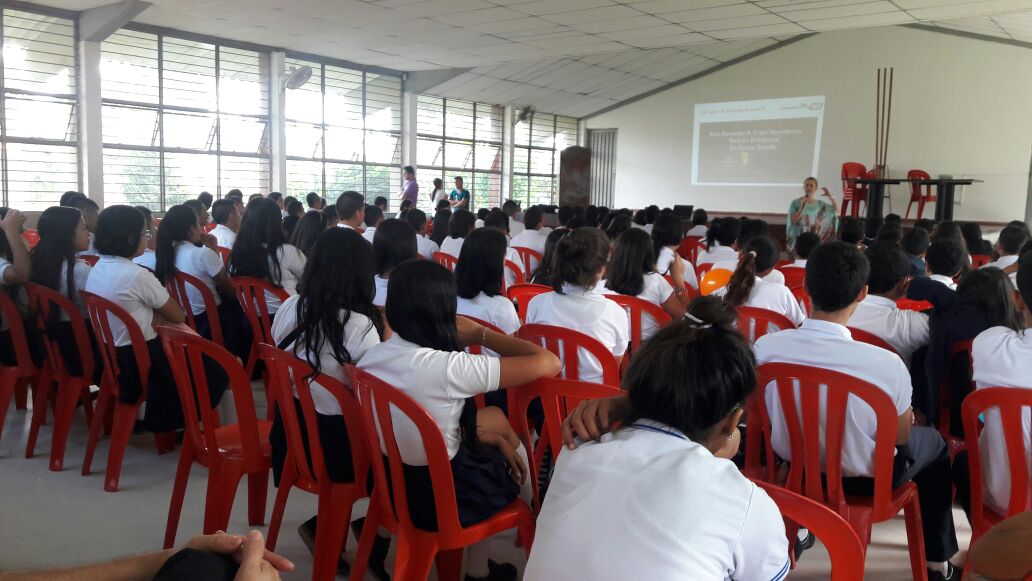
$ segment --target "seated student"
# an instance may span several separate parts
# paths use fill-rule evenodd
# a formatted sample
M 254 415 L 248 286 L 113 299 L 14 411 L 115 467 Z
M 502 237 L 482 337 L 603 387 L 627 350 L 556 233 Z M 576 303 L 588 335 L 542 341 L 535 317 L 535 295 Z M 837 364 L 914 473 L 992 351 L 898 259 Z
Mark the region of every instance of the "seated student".
M 656 220 L 660 214 L 660 208 L 656 205 L 650 205 L 645 208 L 645 212 L 646 224 L 644 228 L 650 235 Z
M 635 211 L 632 216 L 632 228 L 645 229 L 648 223 L 647 219 L 646 210 L 643 208 Z M 562 218 L 562 214 L 560 211 L 560 221 Z
M 619 414 L 611 414 L 606 420 L 624 422 L 619 430 L 560 453 L 537 523 L 535 542 L 524 577 L 528 581 L 574 578 L 598 580 L 655 579 L 783 579 L 790 567 L 784 525 L 777 506 L 730 462 L 741 445 L 738 428 L 743 404 L 756 387 L 754 360 L 750 347 L 733 326 L 734 312 L 710 310 L 721 318 L 693 315 L 661 330 L 633 356 L 622 384 L 628 395 L 608 400 L 619 403 Z M 714 300 L 705 296 L 693 303 L 710 302 Z
M 678 257 L 670 263 L 674 287 L 656 270 L 654 246 L 648 235 L 638 229 L 631 229 L 621 235 L 616 242 L 606 270 L 606 278 L 603 282 L 603 293 L 633 296 L 661 307 L 672 319 L 677 320 L 683 318 L 689 299 L 681 270 L 691 267 Z M 642 340 L 647 339 L 659 330 L 659 324 L 649 315 L 643 313 L 641 325 Z M 658 232 L 654 229 L 653 236 Z
M 673 274 L 676 268 L 685 283 L 693 288 L 698 289 L 699 283 L 694 267 L 686 266 L 680 256 L 675 252 L 683 241 L 681 219 L 672 214 L 661 214 L 651 225 L 651 237 L 653 244 L 653 252 L 655 259 L 655 271 L 661 275 Z M 680 264 L 674 266 L 675 262 Z
M 326 228 L 331 228 L 338 227 L 339 221 L 335 205 L 325 205 L 325 207 L 321 210 L 324 216 Z
M 863 219 L 854 217 L 847 217 L 842 219 L 839 230 L 839 240 L 859 247 L 863 245 L 865 234 L 865 223 Z
M 210 213 L 200 200 L 187 200 L 182 205 L 186 206 L 193 210 L 197 216 L 198 221 L 203 229 L 209 223 L 210 217 Z
M 551 286 L 551 282 L 556 252 L 559 241 L 568 235 L 571 231 L 563 229 L 555 229 L 547 237 L 542 260 L 533 271 L 530 283 Z
M 871 246 L 866 252 L 870 267 L 868 282 L 868 295 L 858 304 L 847 325 L 869 332 L 884 340 L 897 352 L 909 368 L 913 353 L 929 343 L 929 317 L 925 313 L 897 308 L 896 301 L 905 297 L 912 278 L 909 274 L 909 261 L 900 247 L 893 242 L 881 241 Z
M 306 204 L 310 210 L 322 210 L 325 206 L 325 202 L 319 194 L 315 192 L 309 192 L 306 196 Z
M 327 228 L 326 221 L 326 216 L 323 212 L 316 210 L 310 210 L 299 220 L 289 241 L 293 245 L 299 249 L 307 258 L 321 233 Z
M 405 216 L 405 221 L 413 228 L 416 233 L 417 251 L 420 256 L 426 259 L 432 259 L 433 254 L 440 251 L 440 247 L 427 236 L 427 217 L 424 211 L 412 207 Z
M 94 247 L 94 241 L 100 209 L 96 202 L 84 196 L 80 196 L 71 198 L 68 203 L 69 206 L 80 211 L 85 222 L 86 227 L 90 234 L 90 243 L 87 250 L 80 252 L 79 255 L 98 255 Z
M 452 210 L 444 208 L 436 211 L 435 215 L 432 222 L 432 232 L 429 239 L 440 247 L 443 243 L 448 234 Z
M 362 235 L 370 244 L 372 244 L 376 229 L 385 219 L 383 211 L 378 207 L 374 205 L 365 207 L 364 220 L 365 230 Z
M 143 254 L 133 258 L 132 262 L 144 267 L 153 272 L 156 267 L 155 251 L 157 236 L 157 229 L 153 215 L 150 209 L 145 206 L 134 206 L 144 217 L 146 226 L 146 233 L 145 237 L 147 241 Z
M 993 267 L 1001 269 L 1007 268 L 1017 262 L 1021 248 L 1028 238 L 1026 228 L 1015 226 L 1008 226 L 1000 232 L 997 242 L 993 248 L 997 256 L 996 260 L 983 266 L 983 268 L 988 268 Z M 1017 282 L 1017 272 L 1010 274 L 1011 282 L 1016 286 Z
M 512 238 L 509 245 L 514 248 L 520 247 L 530 249 L 542 254 L 544 253 L 546 240 L 551 230 L 544 232 L 542 227 L 543 211 L 540 206 L 532 206 L 524 213 L 524 230 Z M 538 266 L 533 259 L 530 265 L 525 265 L 527 270 L 534 271 Z
M 515 237 L 522 233 L 525 229 L 523 222 L 518 219 L 518 214 L 520 214 L 520 203 L 513 200 L 509 199 L 502 204 L 501 209 L 509 218 L 509 228 L 511 237 Z
M 293 238 L 294 232 L 300 219 L 297 215 L 288 215 L 287 217 L 282 219 L 282 228 L 284 232 L 285 239 L 290 240 Z
M 386 332 L 381 313 L 373 303 L 374 287 L 374 250 L 354 230 L 333 228 L 325 231 L 318 238 L 299 284 L 299 293 L 285 300 L 270 330 L 277 347 L 289 351 L 310 364 L 317 373 L 321 372 L 349 386 L 350 382 L 343 365 L 360 363 L 368 349 L 380 342 Z M 350 444 L 338 401 L 317 382 L 308 380 L 307 384 L 317 413 L 317 425 L 328 477 L 334 483 L 355 482 Z M 270 436 L 274 482 L 279 485 L 288 448 L 281 416 L 277 411 Z M 371 559 L 371 568 L 386 573 L 383 563 L 390 540 L 378 538 Z M 299 527 L 299 532 L 310 546 L 314 546 L 316 520 L 314 516 Z M 300 403 L 296 401 L 297 413 L 301 418 Z M 302 434 L 307 430 L 302 422 Z
M 935 220 L 927 218 L 923 218 L 915 221 L 914 227 L 922 229 L 929 233 L 929 236 L 935 230 L 936 224 Z
M 708 229 L 708 213 L 703 208 L 698 208 L 693 211 L 692 218 L 692 226 L 685 234 L 686 237 L 705 237 Z
M 807 317 L 791 292 L 785 285 L 766 281 L 763 277 L 769 274 L 777 262 L 778 250 L 773 240 L 765 236 L 753 237 L 742 250 L 740 259 L 727 286 L 714 292 L 714 295 L 723 297 L 725 301 L 736 307 L 743 306 L 760 308 L 772 311 L 785 316 L 798 327 Z
M 454 479 L 459 522 L 467 527 L 491 517 L 520 495 L 530 498 L 526 453 L 500 409 L 490 406 L 477 410 L 472 396 L 514 387 L 557 374 L 561 368 L 560 360 L 538 345 L 489 330 L 463 317 L 456 317 L 457 291 L 453 274 L 434 261 L 414 260 L 402 264 L 392 273 L 385 314 L 393 334 L 388 340 L 368 348 L 358 366 L 415 399 L 437 422 L 445 441 Z M 409 497 L 409 512 L 415 526 L 424 530 L 437 530 L 434 498 L 422 439 L 408 421 L 394 423 L 395 435 L 404 465 L 404 475 Z M 466 580 L 516 580 L 517 572 L 512 564 L 487 561 L 488 540 L 468 548 Z M 500 356 L 465 354 L 463 348 L 477 343 Z
M 4 234 L 0 238 L 0 286 L 19 284 L 29 279 L 31 267 L 28 249 L 22 237 L 21 232 L 26 218 L 20 211 L 10 208 L 0 207 L 0 228 Z
M 491 228 L 503 233 L 506 241 L 506 251 L 504 257 L 504 261 L 510 261 L 522 270 L 523 264 L 520 255 L 515 249 L 508 246 L 509 242 L 509 217 L 499 210 L 493 210 L 488 213 L 484 220 L 485 228 Z M 504 279 L 505 289 L 516 283 L 516 274 L 512 269 L 505 267 L 503 261 Z
M 796 259 L 790 264 L 782 268 L 801 268 L 805 269 L 808 257 L 812 252 L 820 243 L 820 237 L 814 232 L 804 232 L 797 237 L 796 243 L 794 249 Z
M 901 226 L 903 222 L 903 218 L 899 215 L 895 213 L 891 213 L 886 215 L 885 214 L 883 225 L 893 224 Z
M 219 247 L 231 249 L 235 241 L 242 217 L 236 207 L 234 201 L 225 198 L 214 202 L 212 206 L 211 213 L 212 218 L 216 225 L 210 233 L 216 240 Z
M 901 242 L 901 246 L 907 256 L 910 266 L 910 276 L 917 278 L 927 277 L 925 257 L 930 245 L 930 238 L 928 232 L 921 228 L 914 227 L 904 236 Z
M 879 216 L 874 216 L 869 218 L 864 219 L 864 236 L 863 243 L 864 247 L 869 246 L 875 242 L 877 238 L 877 234 L 882 228 L 884 224 L 884 219 Z
M 621 213 L 611 214 L 613 218 L 603 230 L 612 243 L 624 232 L 632 228 L 632 222 L 630 217 Z
M 573 207 L 569 206 L 560 206 L 556 211 L 559 227 L 566 228 L 569 221 L 574 215 Z M 642 227 L 645 223 L 644 210 L 641 210 L 642 214 Z
M 581 332 L 596 339 L 612 352 L 618 364 L 627 350 L 630 334 L 626 313 L 620 306 L 606 298 L 598 289 L 609 255 L 609 241 L 598 229 L 580 228 L 559 240 L 552 263 L 551 286 L 555 291 L 534 296 L 529 303 L 525 322 L 556 326 Z M 579 361 L 579 380 L 601 384 L 603 379 L 601 364 L 592 356 L 584 351 Z
M 480 208 L 476 214 L 476 219 L 474 223 L 474 228 L 476 229 L 483 228 L 485 219 L 489 213 L 489 208 Z
M 466 236 L 474 230 L 475 217 L 473 213 L 467 210 L 461 208 L 454 211 L 450 219 L 448 226 L 448 235 L 441 244 L 441 252 L 445 253 L 457 258 L 461 251 Z
M 993 256 L 993 245 L 988 241 L 984 239 L 980 225 L 976 222 L 965 221 L 967 222 L 960 222 L 959 226 L 967 247 L 971 255 L 978 255 Z
M 883 349 L 852 340 L 846 326 L 857 306 L 866 298 L 869 264 L 863 253 L 853 245 L 841 242 L 831 242 L 819 246 L 812 254 L 807 265 L 806 287 L 813 303 L 813 312 L 800 328 L 766 335 L 755 343 L 757 365 L 775 362 L 800 364 L 842 372 L 873 384 L 889 395 L 898 414 L 896 461 L 893 472 L 894 486 L 913 480 L 919 489 L 921 515 L 929 580 L 953 579 L 959 574 L 948 561 L 958 550 L 951 509 L 952 490 L 948 480 L 950 467 L 947 443 L 934 428 L 912 426 L 910 374 L 899 357 Z M 870 494 L 875 433 L 877 428 L 873 412 L 866 405 L 848 403 L 842 457 L 843 483 L 847 493 Z M 773 449 L 781 458 L 792 460 L 783 411 L 776 391 L 768 386 L 764 394 L 772 429 L 771 440 Z
M 400 264 L 407 260 L 416 258 L 418 256 L 415 232 L 407 222 L 395 219 L 390 219 L 382 222 L 373 241 L 373 247 L 375 266 L 375 283 L 376 291 L 373 303 L 377 306 L 383 306 L 387 298 L 388 280 L 393 270 Z
M 738 249 L 744 248 L 755 237 L 761 236 L 770 238 L 770 228 L 768 223 L 764 220 L 756 219 L 742 218 L 740 221 L 740 231 L 734 247 Z M 784 274 L 775 268 L 769 271 L 769 273 L 760 277 L 766 282 L 784 285 L 785 281 Z M 737 253 L 733 260 L 722 260 L 714 263 L 712 269 L 723 269 L 731 271 L 736 270 L 739 260 Z M 777 258 L 777 253 L 775 259 L 775 265 Z
M 1032 366 L 1032 282 L 1032 253 L 1021 257 L 1018 275 L 1017 309 L 1021 314 L 1020 327 L 995 326 L 982 332 L 974 339 L 972 348 L 973 376 L 976 390 L 990 387 L 1031 388 Z M 984 426 L 979 439 L 985 502 L 997 512 L 1006 513 L 1011 491 L 1011 476 L 1000 411 L 997 407 L 984 413 Z M 957 496 L 966 512 L 970 514 L 970 488 L 967 452 L 960 452 L 954 462 L 954 478 L 957 483 Z M 1027 459 L 1031 432 L 1029 408 L 1024 408 L 1020 414 Z
M 902 228 L 898 224 L 892 223 L 886 223 L 877 231 L 875 238 L 875 242 L 886 241 L 894 243 L 898 245 L 901 244 L 903 236 Z
M 258 278 L 284 290 L 289 295 L 296 294 L 297 283 L 304 271 L 306 258 L 302 252 L 286 241 L 285 235 L 280 225 L 279 209 L 275 202 L 267 198 L 255 201 L 244 217 L 238 237 L 231 252 L 228 268 L 232 275 Z M 274 316 L 280 305 L 280 298 L 266 292 L 266 302 L 269 314 Z
M 386 213 L 387 211 L 389 200 L 384 196 L 375 196 L 373 205 L 379 209 L 380 209 L 381 213 Z
M 107 207 L 98 217 L 95 246 L 101 258 L 91 271 L 85 290 L 112 301 L 125 309 L 136 321 L 142 332 L 151 361 L 143 426 L 150 431 L 161 433 L 184 428 L 184 420 L 177 390 L 168 361 L 153 326 L 155 317 L 178 325 L 185 321 L 184 313 L 162 285 L 150 272 L 130 262 L 132 258 L 142 253 L 146 243 L 144 217 L 140 212 L 129 206 L 116 205 Z M 116 356 L 119 369 L 119 398 L 124 403 L 137 403 L 142 393 L 137 364 L 128 332 L 120 322 L 111 320 L 111 328 L 116 346 Z M 212 406 L 219 404 L 225 386 L 212 382 L 209 386 Z M 276 223 L 278 229 L 279 218 L 276 210 Z
M 741 225 L 740 221 L 734 218 L 715 218 L 706 235 L 707 250 L 702 250 L 697 254 L 696 267 L 706 264 L 712 264 L 724 261 L 738 261 L 738 251 L 733 246 L 737 240 L 740 233 Z
M 357 229 L 362 228 L 364 224 L 366 206 L 364 196 L 358 192 L 350 191 L 345 191 L 338 198 L 335 204 L 338 220 L 338 227 Z
M 964 266 L 964 250 L 962 245 L 959 241 L 948 238 L 945 238 L 931 242 L 925 255 L 926 269 L 929 278 L 944 285 L 951 290 L 956 290 L 957 284 L 955 280 L 961 273 Z
M 508 334 L 514 334 L 521 326 L 514 304 L 502 294 L 503 270 L 503 263 L 508 249 L 504 237 L 498 229 L 491 227 L 486 227 L 475 231 L 468 236 L 468 244 L 464 244 L 455 271 L 458 294 L 458 314 L 471 317 L 487 322 Z

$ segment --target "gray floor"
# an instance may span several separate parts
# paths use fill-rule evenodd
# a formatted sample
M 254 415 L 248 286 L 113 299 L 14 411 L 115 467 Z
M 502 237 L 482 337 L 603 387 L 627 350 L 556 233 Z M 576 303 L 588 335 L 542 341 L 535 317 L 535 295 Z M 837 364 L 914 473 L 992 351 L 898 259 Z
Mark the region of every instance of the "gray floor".
M 99 444 L 91 477 L 80 476 L 87 430 L 82 412 L 77 415 L 68 446 L 63 473 L 49 472 L 50 426 L 42 427 L 35 458 L 24 459 L 30 412 L 13 410 L 9 410 L 0 441 L 0 570 L 50 567 L 82 563 L 160 549 L 163 538 L 170 494 L 179 452 L 157 456 L 151 436 L 133 436 L 123 467 L 120 492 L 108 493 L 103 490 L 103 471 L 107 454 L 107 439 Z M 905 530 L 901 517 L 875 527 L 866 563 L 867 578 L 891 581 L 910 579 Z M 286 579 L 308 579 L 311 572 L 311 557 L 295 532 L 298 525 L 315 513 L 316 497 L 297 490 L 290 494 L 277 551 L 294 561 L 297 567 Z M 206 469 L 196 464 L 189 483 L 177 540 L 180 544 L 201 531 Z M 790 579 L 827 579 L 829 568 L 827 553 L 819 546 L 806 554 Z M 522 550 L 514 547 L 512 535 L 496 537 L 492 549 L 494 558 L 524 566 Z M 230 527 L 231 532 L 246 531 L 246 486 L 242 486 L 237 496 Z M 954 511 L 962 548 L 967 546 L 970 532 L 961 511 Z M 270 486 L 267 516 L 271 516 L 274 488 Z M 349 538 L 349 551 L 355 551 L 354 537 Z

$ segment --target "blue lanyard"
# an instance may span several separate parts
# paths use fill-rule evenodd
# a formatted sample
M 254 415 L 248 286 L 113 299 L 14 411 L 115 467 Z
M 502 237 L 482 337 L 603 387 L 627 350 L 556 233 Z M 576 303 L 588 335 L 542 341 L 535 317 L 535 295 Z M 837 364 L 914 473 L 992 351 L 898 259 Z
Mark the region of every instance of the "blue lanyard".
M 639 429 L 659 433 L 678 438 L 678 439 L 687 440 L 688 438 L 679 432 L 673 429 L 664 429 L 654 426 L 635 423 L 627 427 L 630 429 Z

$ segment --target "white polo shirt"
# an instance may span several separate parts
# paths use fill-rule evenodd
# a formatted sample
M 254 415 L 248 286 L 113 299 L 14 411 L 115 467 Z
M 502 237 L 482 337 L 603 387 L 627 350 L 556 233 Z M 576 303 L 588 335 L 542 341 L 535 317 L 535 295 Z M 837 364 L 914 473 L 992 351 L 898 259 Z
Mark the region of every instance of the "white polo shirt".
M 957 284 L 953 279 L 947 276 L 943 275 L 935 274 L 929 275 L 929 279 L 939 282 L 947 286 L 951 290 L 956 290 Z
M 0 285 L 4 284 L 4 275 L 7 269 L 14 265 L 10 262 L 4 257 L 0 256 Z
M 1007 256 L 1002 256 L 997 260 L 986 264 L 981 268 L 988 268 L 993 267 L 1001 269 L 1001 270 L 1010 266 L 1016 263 L 1019 257 L 1018 255 L 1005 255 Z M 1017 272 L 1013 272 L 1008 275 L 1010 278 L 1013 285 L 1017 288 Z
M 656 271 L 661 275 L 665 275 L 669 274 L 671 265 L 675 256 L 675 249 L 665 246 L 660 251 L 656 261 Z M 698 290 L 699 284 L 695 270 L 690 263 L 686 261 L 684 273 L 683 277 L 686 284 Z
M 509 223 L 509 234 L 511 237 L 515 237 L 524 232 L 526 228 L 524 224 L 514 218 L 510 218 Z
M 419 255 L 426 259 L 432 259 L 434 253 L 440 252 L 440 248 L 438 244 L 430 239 L 426 236 L 417 234 L 416 239 L 417 247 L 417 251 Z
M 101 255 L 98 262 L 92 269 L 86 284 L 85 290 L 107 299 L 121 306 L 134 318 L 141 329 L 145 340 L 149 341 L 156 338 L 157 334 L 152 325 L 155 310 L 163 306 L 169 301 L 170 297 L 167 291 L 152 273 L 123 257 Z M 126 327 L 112 316 L 109 320 L 116 347 L 125 346 L 131 343 Z
M 458 452 L 461 443 L 460 418 L 465 400 L 470 397 L 499 389 L 500 358 L 484 355 L 473 355 L 463 351 L 451 352 L 422 347 L 407 341 L 396 332 L 389 339 L 369 348 L 357 366 L 361 368 L 413 398 L 432 416 L 443 434 L 450 459 Z M 409 419 L 396 410 L 391 409 L 397 443 L 404 463 L 417 466 L 427 465 L 427 461 L 421 436 Z
M 839 324 L 807 318 L 800 328 L 766 335 L 756 341 L 754 348 L 758 365 L 775 362 L 807 365 L 842 372 L 875 385 L 890 396 L 898 416 L 904 413 L 911 407 L 912 389 L 909 372 L 899 357 L 881 348 L 853 340 L 847 328 Z M 850 397 L 847 406 L 842 455 L 842 476 L 873 476 L 873 458 L 876 429 L 876 416 L 869 406 Z M 791 460 L 791 449 L 785 420 L 777 390 L 766 386 L 765 397 L 772 428 L 772 448 L 784 459 Z M 825 425 L 826 410 L 822 407 L 820 425 Z M 823 434 L 821 445 L 823 451 L 824 442 Z
M 518 247 L 527 248 L 543 254 L 546 241 L 551 229 L 546 234 L 544 228 L 537 230 L 526 229 L 518 235 L 513 235 L 509 246 L 515 248 Z M 535 264 L 530 264 L 531 270 L 535 269 L 537 265 L 535 260 Z
M 734 262 L 736 266 L 739 256 L 738 251 L 733 248 L 719 245 L 718 243 L 714 243 L 714 247 L 709 250 L 700 250 L 697 257 L 696 266 L 700 266 L 704 264 L 713 264 L 721 262 Z
M 152 271 L 152 272 L 156 270 L 156 255 L 154 251 L 146 247 L 143 254 L 134 258 L 132 262 L 136 264 Z
M 595 288 L 588 289 L 564 283 L 563 293 L 549 292 L 532 297 L 528 305 L 526 323 L 535 323 L 556 326 L 581 332 L 598 340 L 617 357 L 624 355 L 630 340 L 630 334 L 627 316 L 622 307 L 607 298 Z M 602 383 L 602 366 L 594 356 L 582 349 L 579 353 L 579 380 L 589 382 Z
M 883 297 L 869 294 L 860 304 L 849 321 L 849 326 L 866 331 L 884 340 L 895 349 L 905 363 L 909 366 L 913 353 L 929 343 L 929 317 L 924 313 L 911 310 L 899 309 L 893 300 Z
M 389 280 L 379 275 L 374 275 L 375 292 L 373 304 L 382 308 L 385 304 Z
M 560 454 L 537 523 L 534 546 L 523 577 L 525 581 L 547 581 L 576 578 L 597 581 L 622 581 L 645 578 L 660 581 L 701 580 L 782 580 L 789 571 L 788 549 L 783 519 L 774 501 L 762 490 L 743 476 L 731 461 L 714 457 L 707 449 L 660 422 L 643 420 L 604 436 L 600 442 L 588 442 Z
M 766 276 L 760 277 L 762 280 L 769 283 L 785 285 L 785 279 L 784 274 L 775 268 L 770 271 Z M 734 272 L 738 266 L 738 259 L 734 261 L 723 261 L 714 263 L 712 270 L 721 269 L 725 269 Z
M 663 276 L 654 272 L 644 274 L 644 284 L 643 291 L 636 297 L 660 306 L 673 295 L 674 289 Z M 651 315 L 643 314 L 641 324 L 642 340 L 648 339 L 660 329 L 659 325 Z M 599 291 L 606 295 L 620 294 L 606 286 L 606 281 L 602 281 L 599 287 Z M 628 327 L 630 330 L 630 315 L 628 311 Z
M 784 268 L 801 268 L 806 269 L 807 259 L 796 259 L 790 264 L 783 267 Z
M 175 269 L 200 279 L 214 296 L 216 306 L 221 304 L 221 299 L 216 289 L 214 278 L 225 268 L 219 254 L 204 246 L 196 246 L 184 240 L 176 244 L 175 253 Z M 189 302 L 194 315 L 205 312 L 205 304 L 201 295 L 192 285 L 187 285 L 186 289 Z
M 972 350 L 973 366 L 973 377 L 977 389 L 999 387 L 1032 388 L 1032 330 L 1027 329 L 1019 333 L 1004 327 L 993 327 L 975 337 Z M 998 512 L 1005 512 L 1009 502 L 1011 478 L 999 408 L 991 408 L 984 413 L 984 427 L 979 438 L 979 445 L 982 461 L 985 501 Z M 1024 408 L 1021 418 L 1027 460 L 1032 439 L 1032 414 L 1028 408 Z
M 491 297 L 482 292 L 475 297 L 471 299 L 458 297 L 457 314 L 482 320 L 493 325 L 506 334 L 513 335 L 521 326 L 515 307 L 512 302 L 504 296 L 498 295 Z
M 368 226 L 362 234 L 362 237 L 366 240 L 371 244 L 373 244 L 376 228 L 375 226 Z
M 238 234 L 226 226 L 218 223 L 211 231 L 210 234 L 215 237 L 218 243 L 218 246 L 229 249 L 232 249 Z
M 73 275 L 76 292 L 75 296 L 72 300 L 82 314 L 88 319 L 88 313 L 84 302 L 81 296 L 78 292 L 85 289 L 91 272 L 91 268 L 84 260 L 76 259 L 73 268 Z M 59 276 L 59 293 L 66 297 L 68 296 L 67 273 L 68 263 L 66 262 L 62 266 Z M 62 310 L 59 317 L 60 321 L 69 321 L 68 315 Z M 0 271 L 0 278 L 2 278 L 2 271 Z
M 806 318 L 806 315 L 799 303 L 788 288 L 784 284 L 770 283 L 756 276 L 754 285 L 747 300 L 743 304 L 744 306 L 760 308 L 772 311 L 785 316 L 797 326 L 801 325 Z M 727 292 L 727 286 L 716 290 L 712 294 L 719 297 L 724 297 Z
M 301 251 L 291 244 L 284 244 L 277 249 L 277 257 L 280 263 L 280 276 L 279 285 L 290 295 L 297 294 L 297 285 L 303 274 L 307 259 Z M 267 293 L 266 298 L 267 307 L 270 314 L 274 314 L 279 308 L 280 300 L 273 295 Z
M 703 238 L 707 235 L 708 227 L 705 225 L 695 225 L 686 232 L 685 235 L 687 237 L 698 237 Z
M 362 314 L 352 312 L 344 328 L 343 340 L 344 346 L 355 364 L 361 361 L 368 349 L 380 342 L 379 335 L 369 318 Z M 271 329 L 273 339 L 277 346 L 297 327 L 297 306 L 301 295 L 294 295 L 282 303 L 278 316 L 274 319 Z M 342 415 L 339 403 L 325 388 L 316 382 L 308 382 L 316 412 L 325 415 Z M 345 370 L 334 358 L 329 341 L 325 341 L 318 355 L 322 373 L 334 378 L 350 386 L 350 381 Z M 287 346 L 285 350 L 295 353 L 300 359 L 308 360 L 308 353 L 302 340 L 299 345 L 296 341 Z M 341 320 L 346 312 L 341 310 Z M 294 351 L 294 346 L 298 346 L 298 351 Z
M 441 248 L 441 252 L 452 256 L 457 259 L 460 255 L 462 246 L 464 242 L 465 238 L 455 238 L 448 236 L 442 241 Z

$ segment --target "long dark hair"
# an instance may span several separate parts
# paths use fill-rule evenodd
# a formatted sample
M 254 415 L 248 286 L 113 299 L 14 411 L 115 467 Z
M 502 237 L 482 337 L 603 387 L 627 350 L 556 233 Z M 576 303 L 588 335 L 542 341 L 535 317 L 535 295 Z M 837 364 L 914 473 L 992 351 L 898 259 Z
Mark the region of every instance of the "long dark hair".
M 623 295 L 636 296 L 643 292 L 645 285 L 645 274 L 655 271 L 656 257 L 650 237 L 643 229 L 633 228 L 620 235 L 615 244 L 613 252 L 608 264 L 606 278 L 606 287 Z
M 707 232 L 706 239 L 707 248 L 712 249 L 715 241 L 722 246 L 730 247 L 737 239 L 741 229 L 741 222 L 737 219 L 728 217 L 726 218 L 718 218 L 713 221 Z
M 301 217 L 294 229 L 290 242 L 308 257 L 321 234 L 326 227 L 326 216 L 321 210 L 310 210 Z
M 476 219 L 474 214 L 468 210 L 464 209 L 459 209 L 452 214 L 448 228 L 448 237 L 453 238 L 465 238 L 474 228 Z
M 551 285 L 551 281 L 553 269 L 552 266 L 555 260 L 556 249 L 560 241 L 570 234 L 571 231 L 566 229 L 555 229 L 547 236 L 542 258 L 532 276 L 531 282 L 535 284 Z
M 155 250 L 155 275 L 163 285 L 178 271 L 175 264 L 177 244 L 182 241 L 190 241 L 191 230 L 198 227 L 198 218 L 193 208 L 185 205 L 178 205 L 168 209 L 158 228 Z
M 304 345 L 308 362 L 317 373 L 321 372 L 319 355 L 324 345 L 329 344 L 334 359 L 340 364 L 353 363 L 353 359 L 346 347 L 345 328 L 353 312 L 365 315 L 382 338 L 384 328 L 380 310 L 373 303 L 375 288 L 373 277 L 373 255 L 371 247 L 355 230 L 344 228 L 332 228 L 321 232 L 312 249 L 299 285 L 299 297 L 296 307 L 298 338 L 294 345 L 294 354 L 299 355 L 299 346 Z
M 651 236 L 654 248 L 654 253 L 656 258 L 660 257 L 661 250 L 665 247 L 676 247 L 681 244 L 683 237 L 683 233 L 682 224 L 680 218 L 671 213 L 659 215 L 653 224 Z
M 432 233 L 430 239 L 440 246 L 448 235 L 450 222 L 452 214 L 451 209 L 440 209 L 435 213 L 432 224 Z
M 372 247 L 373 247 L 376 274 L 386 276 L 395 268 L 403 262 L 417 257 L 418 253 L 415 231 L 407 222 L 394 218 L 384 221 L 376 228 Z
M 504 276 L 504 263 L 507 246 L 505 235 L 499 230 L 485 227 L 470 233 L 462 247 L 455 271 L 458 296 L 467 299 L 472 299 L 482 292 L 491 298 L 500 295 Z
M 1023 327 L 1020 315 L 1016 309 L 1013 298 L 1014 288 L 1008 275 L 998 268 L 982 268 L 971 270 L 961 278 L 956 290 L 959 297 L 968 302 L 975 304 L 984 315 L 989 326 L 1003 326 L 1015 331 L 1021 331 Z
M 552 268 L 551 285 L 554 290 L 561 293 L 563 284 L 570 284 L 586 288 L 597 282 L 598 275 L 604 268 L 608 259 L 610 243 L 607 237 L 598 229 L 583 227 L 572 231 L 569 235 L 560 240 L 557 246 L 551 267 Z
M 75 232 L 82 220 L 82 214 L 78 209 L 61 206 L 53 206 L 45 210 L 40 216 L 37 226 L 39 241 L 31 254 L 30 281 L 58 292 L 60 285 L 60 274 L 62 266 L 67 265 L 66 279 L 67 297 L 74 300 L 77 294 L 74 275 L 75 256 L 77 251 L 75 244 Z
M 765 236 L 758 236 L 750 239 L 742 250 L 738 264 L 727 286 L 727 290 L 724 300 L 733 306 L 740 306 L 747 301 L 755 284 L 755 280 L 758 275 L 774 267 L 776 263 L 778 254 L 777 248 L 773 240 Z
M 230 270 L 234 275 L 254 277 L 279 285 L 282 277 L 282 272 L 277 253 L 278 249 L 285 244 L 285 236 L 281 224 L 281 217 L 279 208 L 273 200 L 266 198 L 253 200 L 252 205 L 245 215 L 231 253 L 229 263 Z

